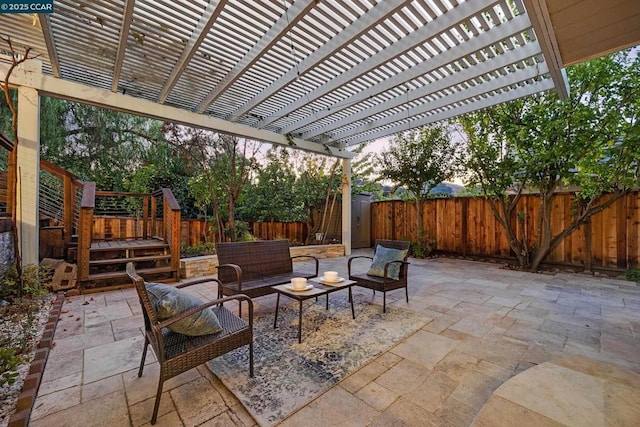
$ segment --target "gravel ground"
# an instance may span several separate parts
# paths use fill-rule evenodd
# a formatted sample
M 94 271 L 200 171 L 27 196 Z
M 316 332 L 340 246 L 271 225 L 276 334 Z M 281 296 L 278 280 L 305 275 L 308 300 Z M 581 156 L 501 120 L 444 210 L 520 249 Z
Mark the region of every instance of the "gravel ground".
M 0 389 L 0 427 L 6 427 L 11 416 L 15 411 L 17 399 L 22 389 L 24 380 L 29 370 L 30 363 L 33 358 L 36 346 L 43 333 L 53 302 L 55 299 L 55 294 L 49 294 L 42 300 L 40 308 L 31 321 L 25 316 L 16 315 L 14 316 L 6 316 L 0 319 L 0 342 L 7 342 L 16 343 L 20 340 L 27 340 L 27 345 L 33 349 L 30 353 L 24 355 L 22 361 L 17 370 L 19 375 L 13 384 L 4 384 Z

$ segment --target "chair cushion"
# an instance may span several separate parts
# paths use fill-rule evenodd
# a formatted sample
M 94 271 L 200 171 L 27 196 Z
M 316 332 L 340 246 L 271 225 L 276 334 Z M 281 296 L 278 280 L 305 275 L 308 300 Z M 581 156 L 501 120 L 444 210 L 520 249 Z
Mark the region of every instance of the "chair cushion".
M 381 277 L 385 277 L 384 268 L 387 263 L 394 261 L 403 261 L 406 257 L 408 253 L 408 250 L 402 250 L 378 246 L 376 249 L 373 261 L 371 266 L 367 273 L 368 275 Z M 402 264 L 396 263 L 389 265 L 388 272 L 388 278 L 399 280 L 400 266 Z
M 151 302 L 156 312 L 156 316 L 160 321 L 170 318 L 190 309 L 205 304 L 200 299 L 180 289 L 167 285 L 156 283 L 146 283 L 145 286 Z M 210 307 L 170 325 L 169 330 L 186 335 L 195 336 L 217 333 L 223 330 L 217 317 Z

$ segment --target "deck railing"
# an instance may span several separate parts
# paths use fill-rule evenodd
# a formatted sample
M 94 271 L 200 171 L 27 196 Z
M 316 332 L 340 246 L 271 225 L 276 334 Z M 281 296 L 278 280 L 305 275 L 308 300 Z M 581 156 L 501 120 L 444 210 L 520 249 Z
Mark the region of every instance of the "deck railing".
M 180 254 L 180 208 L 170 189 L 165 188 L 152 193 L 135 193 L 100 191 L 96 191 L 94 182 L 85 183 L 79 216 L 80 220 L 77 255 L 78 279 L 81 281 L 89 279 L 89 270 L 90 252 L 92 243 L 96 241 L 145 239 L 158 238 L 170 245 L 170 265 L 172 269 L 179 270 Z

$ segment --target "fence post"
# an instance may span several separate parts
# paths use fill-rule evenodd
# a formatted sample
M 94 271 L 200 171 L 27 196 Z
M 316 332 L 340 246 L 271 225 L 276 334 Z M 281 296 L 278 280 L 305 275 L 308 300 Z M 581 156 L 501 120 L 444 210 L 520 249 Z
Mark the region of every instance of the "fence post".
M 95 182 L 88 182 L 84 184 L 83 196 L 81 204 L 79 232 L 77 260 L 78 264 L 78 276 L 80 281 L 86 280 L 89 275 L 89 265 L 90 253 L 93 231 L 93 216 L 95 205 Z

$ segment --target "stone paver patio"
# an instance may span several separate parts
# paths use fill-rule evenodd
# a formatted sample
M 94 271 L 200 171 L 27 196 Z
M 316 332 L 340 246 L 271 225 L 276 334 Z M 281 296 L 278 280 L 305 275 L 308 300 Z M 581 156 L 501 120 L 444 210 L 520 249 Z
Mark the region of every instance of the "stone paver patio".
M 418 312 L 433 320 L 282 422 L 282 426 L 333 425 L 480 426 L 517 424 L 541 426 L 578 425 L 640 425 L 640 287 L 636 283 L 577 274 L 531 274 L 504 269 L 495 264 L 441 258 L 426 260 L 410 259 L 410 301 L 406 304 L 403 290 L 387 293 L 387 303 Z M 157 384 L 158 366 L 151 351 L 143 377 L 136 377 L 143 343 L 141 310 L 134 289 L 129 289 L 67 298 L 55 334 L 55 348 L 51 351 L 31 418 L 31 426 L 140 426 L 149 423 Z M 165 382 L 157 426 L 255 425 L 253 418 L 212 373 L 204 365 Z M 334 269 L 346 275 L 346 258 L 321 259 L 321 271 Z M 254 300 L 256 312 L 274 311 L 275 295 Z M 213 299 L 217 293 L 213 284 L 196 285 L 201 298 Z M 381 294 L 374 296 L 381 305 Z

